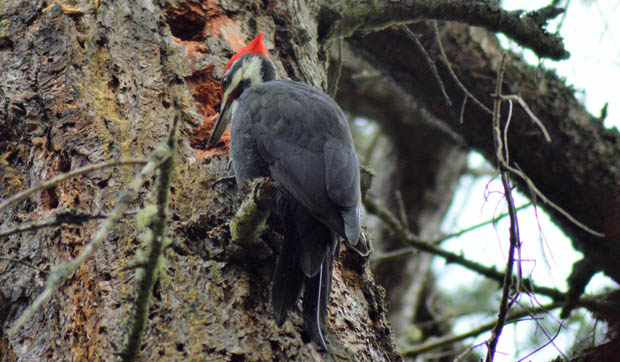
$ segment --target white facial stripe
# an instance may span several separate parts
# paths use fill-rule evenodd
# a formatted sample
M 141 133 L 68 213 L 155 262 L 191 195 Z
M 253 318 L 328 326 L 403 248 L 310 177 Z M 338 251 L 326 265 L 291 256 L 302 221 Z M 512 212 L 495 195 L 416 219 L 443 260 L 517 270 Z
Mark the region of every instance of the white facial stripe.
M 254 85 L 262 83 L 261 72 L 261 58 L 253 56 L 245 59 L 241 59 L 238 61 L 244 61 L 240 68 L 233 74 L 228 87 L 225 91 L 226 92 L 223 97 L 223 100 L 226 100 L 232 91 L 237 88 L 240 82 L 244 79 L 248 79 L 251 83 L 251 85 Z M 231 67 L 227 71 L 224 76 L 228 75 L 229 72 L 235 68 Z
M 222 98 L 222 104 L 224 104 L 228 101 L 228 97 L 229 97 L 233 90 L 235 90 L 241 81 L 241 77 L 243 72 L 237 72 L 233 74 L 233 78 L 230 81 L 230 85 L 223 91 L 226 92 Z
M 242 68 L 244 75 L 244 79 L 249 79 L 252 85 L 257 85 L 263 82 L 261 75 L 261 58 L 257 56 L 252 56 L 243 64 Z
M 238 101 L 236 100 L 234 100 L 231 106 L 230 113 L 231 120 L 234 119 L 234 116 L 237 110 L 238 105 Z
M 224 77 L 232 75 L 232 79 L 229 80 L 228 86 L 224 91 L 223 100 L 222 98 L 223 104 L 226 104 L 230 95 L 239 85 L 243 81 L 250 82 L 245 86 L 254 86 L 263 83 L 262 64 L 263 61 L 271 61 L 258 56 L 250 56 L 248 57 L 243 57 L 239 59 L 224 73 Z M 242 62 L 239 66 L 235 66 L 237 62 Z M 233 71 L 234 69 L 234 73 L 230 74 Z

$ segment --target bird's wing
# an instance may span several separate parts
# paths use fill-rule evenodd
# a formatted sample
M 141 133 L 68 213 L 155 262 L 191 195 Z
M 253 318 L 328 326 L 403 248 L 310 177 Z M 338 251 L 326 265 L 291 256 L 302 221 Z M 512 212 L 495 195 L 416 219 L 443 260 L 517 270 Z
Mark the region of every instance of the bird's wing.
M 349 145 L 345 145 L 340 141 L 330 137 L 324 144 L 323 150 L 326 173 L 326 185 L 328 194 L 331 199 L 339 205 L 345 208 L 350 208 L 359 206 L 360 193 L 359 188 L 360 179 L 358 161 L 354 149 Z
M 329 211 L 336 206 L 326 193 L 325 178 L 325 168 L 322 154 L 307 149 L 299 145 L 280 139 L 257 143 L 260 151 L 262 148 L 266 151 L 270 146 L 285 151 L 278 157 L 274 157 L 269 164 L 270 175 L 277 182 L 295 199 L 315 215 L 319 215 L 328 214 L 324 217 L 328 217 Z M 261 143 L 266 147 L 261 148 Z
M 345 116 L 333 100 L 321 92 L 299 83 L 280 81 L 282 82 L 269 82 L 260 87 L 260 107 L 251 107 L 258 111 L 252 116 L 254 121 L 254 135 L 259 153 L 269 165 L 271 177 L 275 180 L 290 194 L 307 208 L 319 219 L 341 235 L 346 236 L 341 214 L 342 209 L 347 209 L 359 206 L 359 175 L 358 166 Z

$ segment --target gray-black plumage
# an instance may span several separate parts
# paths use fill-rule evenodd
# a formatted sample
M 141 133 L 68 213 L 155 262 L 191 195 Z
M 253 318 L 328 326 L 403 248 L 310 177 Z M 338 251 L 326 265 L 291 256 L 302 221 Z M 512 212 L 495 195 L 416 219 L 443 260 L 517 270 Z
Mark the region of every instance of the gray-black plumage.
M 281 220 L 284 237 L 273 277 L 272 298 L 276 321 L 282 325 L 289 310 L 293 308 L 303 289 L 303 312 L 306 329 L 313 341 L 326 348 L 324 333 L 334 260 L 339 250 L 339 237 L 344 238 L 347 245 L 365 254 L 368 250 L 363 239 L 361 242 L 359 166 L 346 118 L 339 106 L 326 94 L 302 83 L 276 79 L 275 67 L 268 57 L 260 36 L 232 58 L 226 68 L 223 80 L 224 96 L 222 110 L 208 144 L 213 147 L 223 132 L 227 118 L 232 121 L 230 154 L 237 184 L 241 185 L 247 180 L 264 176 L 271 177 L 279 186 L 274 210 Z

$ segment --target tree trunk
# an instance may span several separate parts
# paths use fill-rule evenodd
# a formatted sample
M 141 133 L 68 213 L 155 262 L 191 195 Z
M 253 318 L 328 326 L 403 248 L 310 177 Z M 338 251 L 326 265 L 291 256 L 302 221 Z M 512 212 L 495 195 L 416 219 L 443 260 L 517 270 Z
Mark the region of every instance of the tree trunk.
M 6 1 L 2 4 L 0 54 L 1 83 L 0 115 L 1 193 L 3 197 L 63 172 L 100 161 L 148 155 L 165 137 L 177 107 L 186 114 L 180 128 L 180 154 L 171 196 L 171 244 L 166 250 L 166 271 L 155 288 L 142 350 L 143 360 L 213 359 L 218 360 L 322 360 L 326 358 L 364 360 L 398 360 L 383 304 L 383 292 L 374 284 L 366 262 L 345 251 L 336 265 L 330 305 L 327 338 L 333 353 L 327 356 L 303 337 L 303 322 L 298 309 L 280 329 L 275 323 L 270 304 L 270 286 L 275 258 L 269 250 L 234 259 L 226 250 L 230 239 L 227 223 L 238 207 L 240 196 L 231 183 L 212 183 L 227 172 L 227 149 L 205 152 L 204 147 L 220 98 L 219 74 L 227 60 L 258 29 L 268 34 L 268 46 L 281 73 L 322 88 L 326 83 L 316 33 L 317 5 L 271 4 L 265 9 L 241 2 L 219 5 L 214 1 L 188 1 L 155 5 L 148 1 L 124 2 L 79 1 L 71 6 L 54 3 L 48 7 L 44 1 Z M 46 275 L 17 261 L 25 262 L 45 271 L 76 256 L 99 227 L 95 221 L 80 227 L 69 226 L 14 235 L 2 241 L 0 267 L 0 314 L 3 330 L 0 335 L 0 360 L 111 360 L 123 344 L 132 309 L 135 253 L 140 247 L 131 216 L 126 219 L 89 260 L 16 335 L 5 333 L 43 288 Z M 2 211 L 2 231 L 19 224 L 44 219 L 67 207 L 95 213 L 110 211 L 117 193 L 135 173 L 129 166 L 74 178 Z M 132 207 L 139 208 L 151 196 L 145 191 Z M 269 233 L 267 241 L 278 237 Z
M 218 360 L 399 360 L 387 320 L 382 289 L 375 285 L 366 262 L 345 251 L 335 269 L 327 336 L 333 354 L 326 355 L 302 337 L 303 323 L 298 309 L 280 329 L 273 321 L 268 291 L 275 258 L 270 250 L 237 258 L 230 256 L 228 222 L 242 197 L 230 183 L 213 181 L 227 174 L 227 144 L 212 152 L 204 149 L 220 100 L 219 76 L 229 57 L 259 30 L 267 34 L 267 44 L 281 76 L 326 89 L 326 52 L 319 40 L 319 25 L 331 20 L 319 3 L 194 0 L 182 1 L 73 1 L 70 6 L 59 2 L 6 0 L 0 3 L 0 194 L 2 198 L 49 178 L 91 163 L 147 155 L 166 138 L 174 112 L 183 111 L 178 162 L 170 202 L 170 245 L 166 250 L 165 271 L 155 289 L 142 351 L 143 360 L 213 359 Z M 142 247 L 130 216 L 110 234 L 99 249 L 15 335 L 5 333 L 45 286 L 45 271 L 77 256 L 97 230 L 98 222 L 15 234 L 0 242 L 0 360 L 111 360 L 123 344 L 132 309 L 136 252 Z M 429 22 L 419 22 L 411 26 L 434 61 L 453 105 L 447 107 L 423 55 L 396 27 L 372 34 L 356 34 L 347 41 L 354 53 L 380 71 L 398 92 L 403 104 L 421 114 L 377 101 L 356 108 L 347 79 L 338 97 L 345 108 L 364 116 L 383 108 L 377 117 L 394 150 L 393 174 L 378 183 L 383 196 L 400 189 L 412 229 L 424 235 L 435 232 L 462 166 L 463 155 L 450 139 L 477 150 L 494 160 L 490 116 L 468 100 L 462 124 L 459 115 L 463 93 L 443 66 Z M 535 70 L 513 56 L 506 67 L 504 94 L 519 92 L 548 129 L 553 142 L 547 144 L 522 110 L 515 110 L 509 134 L 510 158 L 550 200 L 591 229 L 604 233 L 603 239 L 593 236 L 550 207 L 543 205 L 594 266 L 619 282 L 620 153 L 618 132 L 603 129 L 600 121 L 587 114 L 564 83 L 548 71 L 538 78 Z M 0 211 L 1 230 L 47 218 L 68 207 L 94 213 L 107 213 L 135 171 L 127 166 L 74 178 Z M 441 23 L 442 43 L 458 76 L 467 89 L 490 108 L 501 51 L 495 42 L 479 29 Z M 429 261 L 408 261 L 398 272 L 390 293 L 410 296 L 421 287 L 406 282 L 411 270 L 424 271 Z M 423 292 L 410 299 L 394 298 L 395 313 L 416 321 Z M 150 180 L 132 207 L 141 208 L 150 198 Z M 418 122 L 422 118 L 449 132 L 450 138 Z M 381 244 L 390 249 L 393 240 L 380 233 Z M 266 233 L 267 245 L 279 236 Z

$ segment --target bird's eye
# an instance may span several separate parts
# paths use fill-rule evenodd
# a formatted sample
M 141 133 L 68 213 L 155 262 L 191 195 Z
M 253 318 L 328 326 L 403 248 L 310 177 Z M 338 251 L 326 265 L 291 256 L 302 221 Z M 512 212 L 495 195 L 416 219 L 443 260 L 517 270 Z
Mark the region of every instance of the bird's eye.
M 226 76 L 222 79 L 221 84 L 222 82 L 222 87 L 224 91 L 228 88 L 230 82 L 230 78 L 227 76 Z

